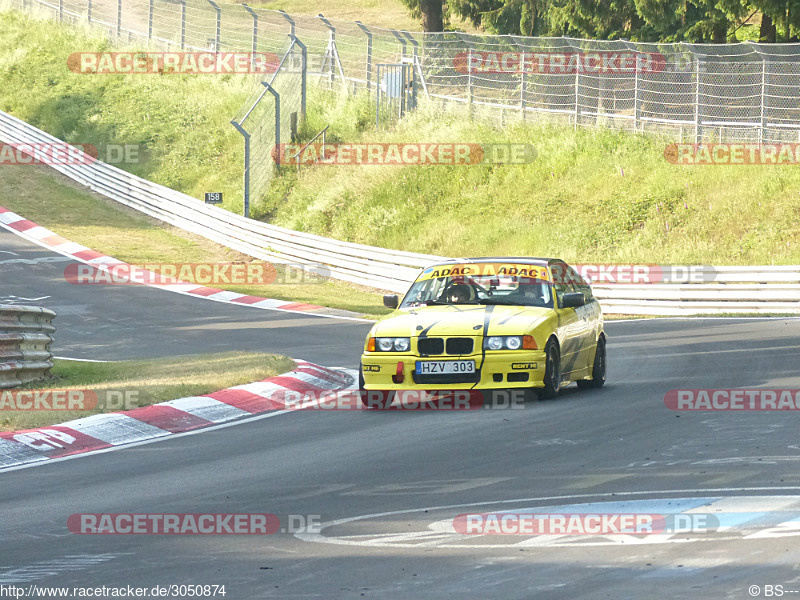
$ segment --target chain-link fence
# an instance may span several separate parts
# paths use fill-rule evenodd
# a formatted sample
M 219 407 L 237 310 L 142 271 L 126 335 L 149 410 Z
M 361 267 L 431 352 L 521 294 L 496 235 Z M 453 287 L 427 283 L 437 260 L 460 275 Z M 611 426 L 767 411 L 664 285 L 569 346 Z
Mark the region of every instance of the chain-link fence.
M 285 143 L 291 141 L 296 134 L 299 123 L 305 114 L 306 106 L 307 59 L 305 46 L 296 38 L 290 35 L 289 46 L 283 53 L 272 77 L 260 84 L 231 123 L 243 135 L 244 144 L 244 215 L 249 216 L 250 198 L 257 198 L 267 192 L 273 176 L 285 159 L 281 154 Z
M 561 120 L 572 125 L 603 125 L 645 132 L 661 132 L 686 142 L 704 140 L 762 142 L 800 141 L 800 44 L 659 44 L 513 36 L 470 35 L 459 33 L 414 33 L 371 27 L 358 22 L 331 21 L 321 16 L 290 17 L 287 13 L 237 4 L 217 4 L 212 0 L 17 0 L 22 7 L 43 6 L 61 21 L 88 22 L 106 29 L 111 37 L 126 41 L 148 39 L 173 49 L 282 52 L 287 34 L 294 35 L 308 47 L 308 72 L 311 80 L 348 90 L 375 89 L 377 64 L 410 62 L 416 72 L 422 95 L 451 106 L 464 106 L 473 114 L 502 118 Z

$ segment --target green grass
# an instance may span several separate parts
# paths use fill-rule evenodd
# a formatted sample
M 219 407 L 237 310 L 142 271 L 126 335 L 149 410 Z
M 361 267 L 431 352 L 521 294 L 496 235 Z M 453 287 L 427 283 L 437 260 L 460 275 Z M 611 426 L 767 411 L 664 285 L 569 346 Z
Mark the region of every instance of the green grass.
M 498 254 L 551 255 L 577 262 L 634 262 L 721 264 L 799 264 L 800 168 L 792 166 L 675 166 L 664 160 L 665 139 L 603 129 L 578 129 L 533 122 L 511 122 L 501 128 L 470 121 L 463 113 L 446 112 L 425 103 L 393 132 L 374 132 L 373 111 L 366 96 L 348 99 L 310 86 L 308 119 L 303 128 L 306 138 L 329 124 L 331 141 L 377 141 L 523 143 L 535 145 L 539 155 L 531 164 L 459 167 L 308 167 L 300 171 L 285 169 L 266 198 L 254 199 L 253 214 L 280 225 L 362 243 L 449 256 Z M 153 159 L 135 167 L 139 174 L 198 197 L 202 191 L 221 190 L 236 199 L 241 172 L 241 141 L 228 122 L 250 90 L 248 82 L 225 77 L 89 76 L 68 73 L 64 58 L 77 48 L 95 49 L 106 44 L 77 32 L 13 13 L 0 14 L 5 33 L 0 42 L 0 107 L 69 141 L 102 144 L 104 140 L 147 144 Z M 228 209 L 239 210 L 232 199 Z
M 29 411 L 9 410 L 10 402 L 0 403 L 0 430 L 16 430 L 40 427 L 100 413 L 121 410 L 120 403 L 105 404 L 108 391 L 116 392 L 111 399 L 128 397 L 131 409 L 185 397 L 206 394 L 233 386 L 259 381 L 292 370 L 296 364 L 291 359 L 281 356 L 259 353 L 230 352 L 210 355 L 196 355 L 154 360 L 141 360 L 95 363 L 55 360 L 50 379 L 25 385 L 13 390 L 92 390 L 99 402 L 95 409 L 82 411 L 50 410 Z M 0 400 L 4 392 L 0 389 Z
M 800 232 L 795 225 L 800 219 L 800 166 L 681 166 L 668 163 L 663 156 L 668 140 L 605 129 L 577 129 L 553 125 L 511 121 L 502 129 L 469 121 L 464 115 L 424 106 L 402 122 L 397 131 L 376 133 L 369 125 L 356 130 L 351 123 L 368 114 L 365 105 L 335 97 L 316 103 L 309 115 L 309 128 L 316 128 L 328 121 L 343 140 L 502 143 L 523 143 L 535 146 L 538 156 L 531 164 L 447 167 L 322 166 L 305 168 L 296 181 L 277 182 L 269 198 L 254 208 L 254 214 L 268 214 L 281 225 L 338 238 L 392 248 L 452 256 L 508 254 L 560 257 L 573 262 L 622 262 L 716 264 L 797 264 L 800 260 Z

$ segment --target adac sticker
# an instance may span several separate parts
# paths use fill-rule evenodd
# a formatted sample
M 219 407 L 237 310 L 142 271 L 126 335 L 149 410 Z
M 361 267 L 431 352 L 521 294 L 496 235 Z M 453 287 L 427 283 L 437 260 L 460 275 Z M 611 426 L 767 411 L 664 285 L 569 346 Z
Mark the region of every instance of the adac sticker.
M 416 281 L 421 281 L 429 279 L 451 277 L 460 277 L 495 276 L 522 277 L 545 280 L 549 279 L 547 268 L 534 265 L 507 263 L 477 263 L 473 264 L 460 264 L 435 266 L 424 270 Z

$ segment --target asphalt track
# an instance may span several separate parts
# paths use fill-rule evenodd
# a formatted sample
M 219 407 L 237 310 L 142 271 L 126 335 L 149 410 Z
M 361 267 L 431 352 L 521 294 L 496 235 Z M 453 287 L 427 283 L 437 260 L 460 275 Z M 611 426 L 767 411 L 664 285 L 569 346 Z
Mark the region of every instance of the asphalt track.
M 758 597 L 767 597 L 767 584 L 800 591 L 800 527 L 794 527 L 800 491 L 798 420 L 796 412 L 674 412 L 664 406 L 664 393 L 675 388 L 799 388 L 800 320 L 697 319 L 635 321 L 608 323 L 609 384 L 601 390 L 586 392 L 569 387 L 558 400 L 528 404 L 524 409 L 457 412 L 391 411 L 294 412 L 231 427 L 0 474 L 0 585 L 84 586 L 226 585 L 226 598 L 492 598 L 750 598 L 750 585 L 759 585 Z M 26 259 L 38 263 L 0 263 L 0 298 L 30 298 L 59 312 L 56 354 L 94 360 L 235 349 L 275 351 L 331 366 L 355 367 L 367 324 L 221 305 L 148 288 L 71 286 L 61 277 L 66 261 L 48 262 L 55 255 L 0 231 L 0 253 L 0 261 Z M 651 500 L 650 513 L 699 499 L 712 510 L 757 513 L 763 527 L 640 539 L 575 536 L 549 540 L 515 536 L 458 536 L 445 527 L 458 513 L 563 506 L 591 502 L 611 502 L 609 510 L 628 511 L 630 501 Z M 318 515 L 327 525 L 319 535 L 220 536 L 74 535 L 66 526 L 71 513 L 273 513 L 279 515 Z M 769 527 L 788 520 L 779 532 Z

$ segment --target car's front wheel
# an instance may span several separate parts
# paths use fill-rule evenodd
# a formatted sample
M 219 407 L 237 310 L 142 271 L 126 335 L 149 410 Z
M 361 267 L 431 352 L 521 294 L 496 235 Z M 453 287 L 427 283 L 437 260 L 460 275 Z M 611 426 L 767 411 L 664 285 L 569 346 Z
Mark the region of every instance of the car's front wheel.
M 605 336 L 601 336 L 598 340 L 592 371 L 592 378 L 588 380 L 578 380 L 578 387 L 582 389 L 591 388 L 598 388 L 604 385 L 606 377 L 606 347 Z
M 558 395 L 561 385 L 561 376 L 560 353 L 557 343 L 551 338 L 545 346 L 546 364 L 544 378 L 544 386 L 539 395 L 540 398 L 547 399 L 553 398 Z

